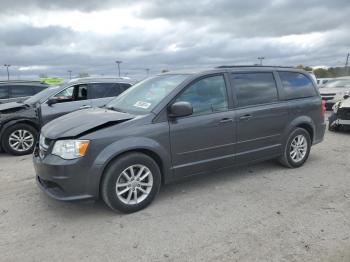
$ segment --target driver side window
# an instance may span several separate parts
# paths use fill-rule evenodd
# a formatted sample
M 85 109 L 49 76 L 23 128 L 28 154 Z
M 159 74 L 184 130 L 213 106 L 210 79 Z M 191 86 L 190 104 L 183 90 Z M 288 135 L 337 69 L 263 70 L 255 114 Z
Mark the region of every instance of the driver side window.
M 213 113 L 217 112 L 228 111 L 228 105 L 227 92 L 224 78 L 221 74 L 216 76 L 208 77 L 200 80 L 196 82 L 187 88 L 175 101 L 182 101 L 191 103 L 193 110 L 193 115 L 200 115 Z
M 54 97 L 57 101 L 57 103 L 70 102 L 75 101 L 86 100 L 87 98 L 87 85 L 75 85 L 77 86 L 72 86 L 67 88 L 54 96 L 53 99 Z

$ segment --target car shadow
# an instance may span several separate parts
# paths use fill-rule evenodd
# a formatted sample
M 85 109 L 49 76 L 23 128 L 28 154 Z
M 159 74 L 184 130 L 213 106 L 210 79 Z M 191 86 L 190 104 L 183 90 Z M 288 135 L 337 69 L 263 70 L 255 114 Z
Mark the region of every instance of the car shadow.
M 204 190 L 223 185 L 251 177 L 266 174 L 265 172 L 258 172 L 262 169 L 267 169 L 273 171 L 281 169 L 281 166 L 277 164 L 275 160 L 272 160 L 246 166 L 226 168 L 218 171 L 198 175 L 190 176 L 169 184 L 162 186 L 159 193 L 151 207 L 156 206 L 176 197 L 186 192 L 196 191 L 198 189 Z M 40 199 L 45 202 L 50 210 L 58 216 L 66 216 L 69 212 L 69 217 L 73 220 L 88 216 L 101 217 L 114 217 L 129 216 L 133 214 L 125 214 L 113 211 L 100 199 L 99 200 L 66 202 L 57 201 L 48 197 L 42 192 L 40 190 Z M 143 215 L 149 217 L 149 207 L 136 213 L 142 220 Z

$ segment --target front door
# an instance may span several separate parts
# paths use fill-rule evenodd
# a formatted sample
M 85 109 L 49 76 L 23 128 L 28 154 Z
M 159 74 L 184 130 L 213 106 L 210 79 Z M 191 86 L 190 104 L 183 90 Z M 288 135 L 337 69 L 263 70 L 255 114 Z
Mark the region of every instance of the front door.
M 46 102 L 41 105 L 42 125 L 43 125 L 52 120 L 56 118 L 66 114 L 74 111 L 91 107 L 91 102 L 88 98 L 87 89 L 87 85 L 83 84 L 71 86 L 60 92 L 53 97 L 56 101 L 56 103 L 50 105 Z
M 234 158 L 234 112 L 229 109 L 229 102 L 227 89 L 224 76 L 220 74 L 203 78 L 189 85 L 176 100 L 189 102 L 193 107 L 193 115 L 186 117 L 181 117 L 173 120 L 169 120 L 172 161 L 175 176 L 189 175 L 204 172 L 233 164 Z

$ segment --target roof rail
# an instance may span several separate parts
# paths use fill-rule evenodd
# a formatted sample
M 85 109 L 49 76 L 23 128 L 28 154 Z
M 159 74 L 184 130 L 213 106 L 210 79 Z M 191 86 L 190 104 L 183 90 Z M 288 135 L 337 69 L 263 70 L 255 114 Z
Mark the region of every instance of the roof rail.
M 219 66 L 215 68 L 221 68 L 219 69 L 226 68 L 232 68 L 249 67 L 265 67 L 272 68 L 270 67 L 277 68 L 292 68 L 296 69 L 295 67 L 289 66 L 281 66 L 265 65 L 221 65 L 223 66 Z

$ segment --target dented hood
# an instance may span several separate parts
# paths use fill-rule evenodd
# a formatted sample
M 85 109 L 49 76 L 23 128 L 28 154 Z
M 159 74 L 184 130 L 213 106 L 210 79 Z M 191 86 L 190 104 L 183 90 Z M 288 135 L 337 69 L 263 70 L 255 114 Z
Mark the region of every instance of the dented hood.
M 21 103 L 13 102 L 8 103 L 0 104 L 0 113 L 4 113 L 3 114 L 16 112 L 21 110 L 29 108 L 28 107 L 28 105 Z
M 118 112 L 106 109 L 98 108 L 91 108 L 93 109 L 79 110 L 74 112 L 63 116 L 52 121 L 45 125 L 42 129 L 42 135 L 48 138 L 52 139 L 74 137 L 91 132 L 97 130 L 97 129 L 127 121 L 135 117 L 136 116 L 125 113 Z

